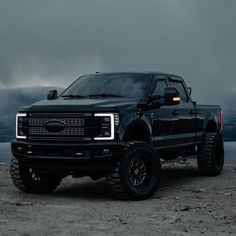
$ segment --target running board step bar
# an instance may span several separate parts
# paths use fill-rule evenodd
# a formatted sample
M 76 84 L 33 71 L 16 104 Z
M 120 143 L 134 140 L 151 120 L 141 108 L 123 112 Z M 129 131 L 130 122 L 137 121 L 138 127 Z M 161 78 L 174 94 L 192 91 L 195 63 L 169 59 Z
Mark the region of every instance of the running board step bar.
M 181 161 L 185 160 L 183 161 L 190 159 L 196 159 L 197 157 L 197 155 L 191 155 L 193 156 L 188 156 L 184 157 L 182 156 L 175 159 L 170 160 L 166 160 L 165 162 L 165 160 L 161 161 L 161 164 L 166 164 L 173 163 Z

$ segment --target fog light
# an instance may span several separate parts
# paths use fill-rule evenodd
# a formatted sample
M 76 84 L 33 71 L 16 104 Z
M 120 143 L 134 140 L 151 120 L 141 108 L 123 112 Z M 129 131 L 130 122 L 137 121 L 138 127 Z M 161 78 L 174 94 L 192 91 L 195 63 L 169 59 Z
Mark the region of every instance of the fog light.
M 102 152 L 103 155 L 107 155 L 110 154 L 110 149 L 103 149 Z

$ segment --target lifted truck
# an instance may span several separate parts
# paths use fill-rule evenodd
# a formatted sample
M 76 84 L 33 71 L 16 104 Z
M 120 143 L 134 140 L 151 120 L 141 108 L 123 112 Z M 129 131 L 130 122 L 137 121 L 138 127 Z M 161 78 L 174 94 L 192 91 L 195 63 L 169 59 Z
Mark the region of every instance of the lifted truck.
M 106 178 L 109 189 L 119 197 L 126 199 L 146 199 L 156 192 L 159 183 L 162 163 L 174 162 L 182 159 L 197 158 L 198 169 L 202 174 L 214 176 L 219 175 L 222 171 L 224 163 L 224 154 L 222 130 L 223 126 L 222 113 L 220 106 L 206 106 L 198 105 L 190 99 L 191 89 L 187 88 L 182 78 L 175 75 L 159 73 L 98 73 L 90 75 L 85 75 L 79 78 L 58 97 L 56 89 L 49 92 L 47 100 L 41 101 L 22 109 L 16 116 L 16 140 L 12 142 L 13 157 L 11 161 L 10 171 L 13 182 L 17 188 L 25 192 L 38 193 L 48 193 L 56 189 L 62 179 L 69 175 L 76 177 L 89 176 L 93 179 Z

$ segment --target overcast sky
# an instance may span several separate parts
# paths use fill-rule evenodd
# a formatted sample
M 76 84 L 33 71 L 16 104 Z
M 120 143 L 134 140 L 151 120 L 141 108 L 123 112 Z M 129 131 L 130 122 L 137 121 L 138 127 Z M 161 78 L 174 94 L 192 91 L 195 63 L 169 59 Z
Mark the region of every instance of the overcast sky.
M 175 73 L 184 77 L 188 85 L 193 87 L 193 96 L 200 101 L 218 102 L 227 94 L 236 94 L 236 79 L 234 73 L 236 66 L 236 0 L 230 0 L 130 0 L 42 0 L 38 1 L 26 0 L 0 0 L 0 87 L 9 87 L 39 85 L 66 86 L 79 76 L 85 73 L 92 73 L 98 71 L 157 71 Z

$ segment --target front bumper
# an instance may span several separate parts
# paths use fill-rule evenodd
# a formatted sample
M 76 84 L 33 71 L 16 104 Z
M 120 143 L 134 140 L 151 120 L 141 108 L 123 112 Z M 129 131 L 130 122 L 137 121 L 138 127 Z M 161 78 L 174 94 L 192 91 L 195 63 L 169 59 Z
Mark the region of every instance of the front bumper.
M 87 143 L 41 143 L 18 141 L 12 141 L 11 146 L 13 155 L 18 159 L 22 166 L 34 168 L 38 168 L 54 170 L 60 170 L 75 171 L 80 170 L 87 171 L 100 170 L 107 171 L 113 168 L 116 161 L 119 159 L 120 155 L 119 154 L 122 149 L 122 143 L 118 142 L 109 142 Z

